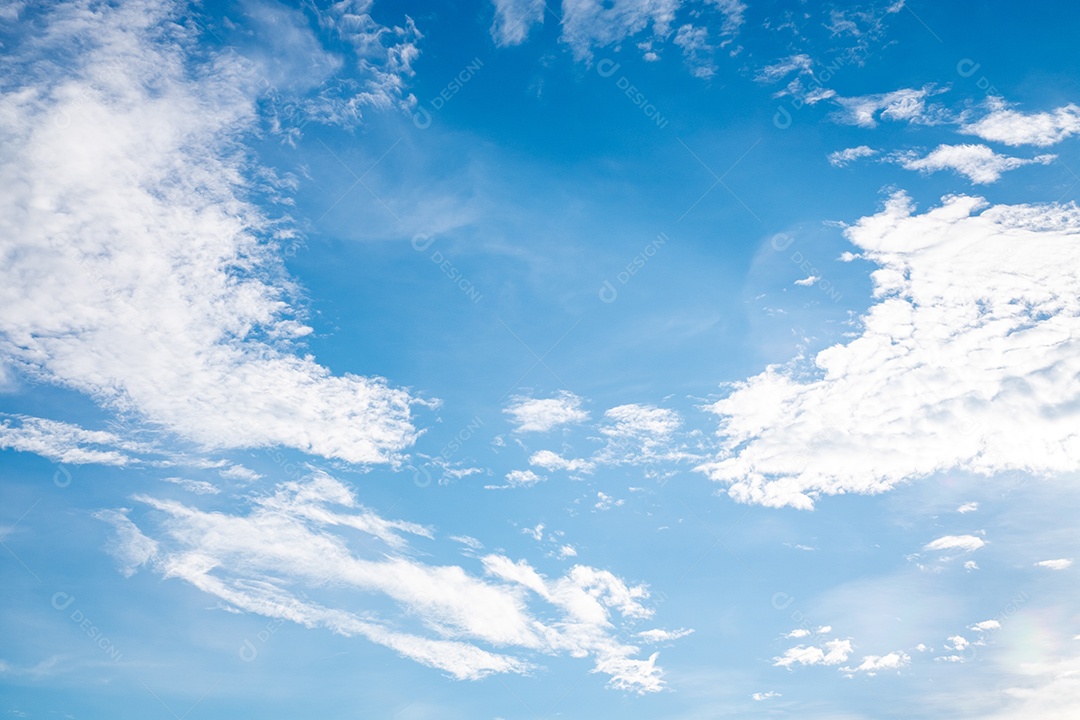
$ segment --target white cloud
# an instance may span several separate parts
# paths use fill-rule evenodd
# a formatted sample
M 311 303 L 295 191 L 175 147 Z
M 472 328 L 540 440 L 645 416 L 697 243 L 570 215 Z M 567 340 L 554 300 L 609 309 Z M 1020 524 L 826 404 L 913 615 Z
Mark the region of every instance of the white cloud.
M 675 411 L 646 404 L 627 404 L 608 409 L 598 427 L 599 439 L 605 443 L 588 458 L 566 458 L 550 450 L 541 450 L 530 456 L 530 464 L 550 470 L 565 470 L 572 473 L 591 474 L 597 467 L 627 465 L 647 466 L 645 476 L 658 478 L 671 472 L 664 468 L 664 464 L 700 460 L 703 456 L 692 451 L 687 441 L 701 442 L 695 439 L 702 433 L 696 430 L 686 434 L 679 434 L 682 424 L 681 418 Z M 585 414 L 577 409 L 581 399 L 570 395 L 570 400 L 557 404 L 546 401 L 526 401 L 519 421 L 536 428 L 549 426 L 545 419 L 551 417 L 564 418 L 571 412 Z M 519 401 L 506 412 L 517 412 L 523 401 Z M 544 406 L 536 407 L 534 402 L 545 402 Z
M 762 701 L 764 700 L 783 696 L 779 693 L 774 691 L 768 691 L 764 693 L 753 693 L 750 697 L 755 701 Z
M 952 170 L 967 177 L 975 184 L 987 184 L 995 182 L 1000 179 L 1002 173 L 1030 164 L 1049 164 L 1056 159 L 1056 155 L 1042 155 L 1027 159 L 1008 156 L 997 153 L 985 145 L 964 144 L 960 145 L 950 145 L 942 144 L 925 156 L 920 157 L 912 151 L 892 155 L 889 159 L 906 169 L 927 172 L 934 172 L 942 170 Z
M 660 461 L 681 461 L 697 458 L 676 441 L 675 434 L 683 422 L 676 411 L 645 404 L 627 404 L 612 408 L 605 412 L 606 423 L 600 426 L 599 431 L 607 440 L 606 446 L 599 451 L 593 459 L 599 464 L 639 464 Z
M 59 655 L 54 655 L 31 666 L 24 666 L 0 660 L 0 676 L 29 677 L 35 679 L 47 678 L 56 675 L 62 668 L 58 667 L 65 658 Z M 17 717 L 31 717 L 26 713 L 15 710 L 8 711 Z M 6 10 L 0 8 L 0 19 Z
M 673 42 L 680 47 L 693 75 L 705 79 L 712 77 L 716 71 L 716 66 L 712 58 L 716 48 L 710 44 L 708 28 L 703 26 L 695 26 L 689 23 L 680 26 L 674 38 Z
M 995 706 L 991 712 L 985 712 L 980 715 L 980 720 L 1029 720 L 1033 718 L 1040 720 L 1075 720 L 1080 702 L 1080 657 L 1040 659 L 1016 665 L 1014 674 L 1008 678 L 1009 686 L 994 695 Z
M 775 82 L 782 79 L 794 71 L 799 75 L 812 74 L 813 62 L 807 54 L 796 54 L 767 66 L 761 70 L 756 78 L 760 82 Z
M 999 630 L 1001 627 L 1001 623 L 996 620 L 986 620 L 974 624 L 969 627 L 972 629 L 981 632 L 985 632 L 993 630 Z
M 979 503 L 974 501 L 963 504 L 957 508 L 956 512 L 963 514 L 977 511 L 979 508 Z
M 261 479 L 262 475 L 252 470 L 241 465 L 233 465 L 225 469 L 219 471 L 219 475 L 224 478 L 229 479 L 245 480 L 251 482 Z
M 594 506 L 596 510 L 607 510 L 613 507 L 617 507 L 621 506 L 625 503 L 625 499 L 616 499 L 602 492 L 597 492 L 597 501 Z
M 140 460 L 131 453 L 153 452 L 148 446 L 128 441 L 111 432 L 87 430 L 73 424 L 22 415 L 8 415 L 0 413 L 0 449 L 12 449 L 23 452 L 32 452 L 58 463 L 81 464 L 98 464 L 125 466 Z
M 453 541 L 458 542 L 473 550 L 483 549 L 483 543 L 476 539 L 470 536 L 450 536 L 449 539 Z
M 858 146 L 830 153 L 828 159 L 831 165 L 835 167 L 842 167 L 856 160 L 876 155 L 878 151 L 865 145 Z
M 595 468 L 595 463 L 589 460 L 581 459 L 567 459 L 549 450 L 542 450 L 533 454 L 529 459 L 530 464 L 550 471 L 563 470 L 573 473 L 591 473 Z
M 974 647 L 970 652 L 966 652 L 973 644 L 964 637 L 959 635 L 955 635 L 947 638 L 944 644 L 944 649 L 953 652 L 953 654 L 940 656 L 933 658 L 937 661 L 951 663 L 963 663 L 971 660 L 974 656 Z M 976 644 L 984 644 L 981 640 Z
M 20 14 L 26 7 L 26 0 L 9 0 L 0 10 L 0 19 L 11 21 L 17 20 Z
M 569 545 L 562 545 L 559 550 L 559 557 L 562 558 L 572 557 L 576 557 L 578 554 L 576 550 L 573 546 Z
M 215 486 L 208 482 L 199 480 L 194 480 L 177 477 L 167 477 L 162 480 L 170 483 L 175 484 L 190 492 L 200 495 L 219 494 L 220 490 Z
M 1080 133 L 1080 107 L 1072 103 L 1049 112 L 1025 113 L 1014 110 L 1002 98 L 994 97 L 987 100 L 986 105 L 989 112 L 976 121 L 961 124 L 960 132 L 977 136 L 985 140 L 997 142 L 1012 146 L 1024 145 L 1049 146 Z
M 910 656 L 901 651 L 895 651 L 882 656 L 869 655 L 864 657 L 860 665 L 853 667 L 845 667 L 840 670 L 849 674 L 864 673 L 869 676 L 873 676 L 884 670 L 899 670 L 910 665 Z
M 927 98 L 940 93 L 931 86 L 926 86 L 920 89 L 907 88 L 885 93 L 851 97 L 834 97 L 833 100 L 843 108 L 832 116 L 839 123 L 869 128 L 876 127 L 879 120 L 904 121 L 923 124 L 935 124 L 944 120 L 941 109 L 934 106 L 927 106 L 926 102 Z
M 783 656 L 774 658 L 773 666 L 791 668 L 794 664 L 805 665 L 839 665 L 847 660 L 852 650 L 851 640 L 843 640 L 835 639 L 825 642 L 824 648 L 813 646 L 799 646 L 786 650 Z
M 790 639 L 796 639 L 804 637 L 808 637 L 811 633 L 809 629 L 803 628 L 798 628 L 783 636 Z
M 546 7 L 544 0 L 492 0 L 495 7 L 495 16 L 490 32 L 497 45 L 502 46 L 511 46 L 521 44 L 527 37 L 534 25 L 543 24 Z
M 134 575 L 138 568 L 150 562 L 157 556 L 159 549 L 158 543 L 142 534 L 127 516 L 127 510 L 104 510 L 93 514 L 96 518 L 113 525 L 115 536 L 106 547 L 108 551 L 118 563 L 122 574 L 127 577 Z
M 644 660 L 636 658 L 637 648 L 617 640 L 621 625 L 652 617 L 645 586 L 628 584 L 609 572 L 577 564 L 561 577 L 547 578 L 525 562 L 492 553 L 481 558 L 482 575 L 454 565 L 427 565 L 417 560 L 408 540 L 432 535 L 426 527 L 382 518 L 361 506 L 347 486 L 323 474 L 303 481 L 280 484 L 271 495 L 253 499 L 247 513 L 208 512 L 173 501 L 137 496 L 138 502 L 154 510 L 138 529 L 120 510 L 98 514 L 118 528 L 116 553 L 127 573 L 144 564 L 168 578 L 182 579 L 234 609 L 286 620 L 311 628 L 322 627 L 344 636 L 360 636 L 460 679 L 477 679 L 493 673 L 527 673 L 539 654 L 560 654 L 593 659 L 593 671 L 608 674 L 611 687 L 639 692 L 654 692 L 664 687 L 654 654 Z M 389 618 L 361 608 L 371 594 L 384 596 L 396 609 Z M 366 534 L 369 542 L 357 543 L 346 528 Z
M 964 562 L 963 566 L 965 570 L 971 571 L 980 569 L 977 563 L 978 562 L 971 560 Z
M 701 460 L 702 434 L 700 430 L 682 431 L 683 421 L 675 410 L 644 404 L 630 403 L 608 409 L 587 440 L 604 443 L 585 457 L 573 457 L 584 453 L 574 452 L 566 456 L 547 449 L 534 452 L 528 457 L 530 465 L 550 471 L 566 471 L 575 479 L 595 472 L 598 467 L 631 465 L 644 467 L 645 478 L 660 479 L 674 474 L 670 464 Z M 516 397 L 504 411 L 517 426 L 516 432 L 544 432 L 572 422 L 581 424 L 590 418 L 583 408 L 585 401 L 572 393 L 562 392 L 557 397 L 542 399 Z
M 677 414 L 672 410 L 639 404 L 628 404 L 612 408 L 605 412 L 605 418 L 613 422 L 601 428 L 601 432 L 610 437 L 617 438 L 643 438 L 647 440 L 665 440 L 682 424 Z
M 952 650 L 962 651 L 970 645 L 970 642 L 962 636 L 956 635 L 948 637 L 945 647 Z
M 527 487 L 538 483 L 546 479 L 530 470 L 515 470 L 506 473 L 506 480 L 511 487 Z
M 505 476 L 506 480 L 506 484 L 502 485 L 484 485 L 485 489 L 493 490 L 497 490 L 526 487 L 530 487 L 546 480 L 546 477 L 538 475 L 530 470 L 514 470 L 509 472 Z
M 744 21 L 745 4 L 738 0 L 713 0 L 703 3 L 689 3 L 682 0 L 612 0 L 608 2 L 597 0 L 564 0 L 562 4 L 562 40 L 569 44 L 576 58 L 580 60 L 591 59 L 594 50 L 618 44 L 651 28 L 653 38 L 658 40 L 670 37 L 676 12 L 685 5 L 696 5 L 694 12 L 698 18 L 707 13 L 718 13 L 722 18 L 718 38 L 729 39 L 737 33 Z M 651 43 L 645 41 L 645 48 L 651 47 Z M 703 23 L 700 27 L 704 29 L 708 26 Z M 684 31 L 684 41 L 688 34 Z
M 924 546 L 924 550 L 930 551 L 953 550 L 959 550 L 965 552 L 972 552 L 985 546 L 985 541 L 980 537 L 973 535 L 961 535 L 957 536 L 944 536 L 929 543 Z
M 687 636 L 695 632 L 693 629 L 681 629 L 673 631 L 669 631 L 661 629 L 653 629 L 637 633 L 637 636 L 649 643 L 670 642 Z
M 952 469 L 986 475 L 1014 470 L 1037 474 L 1080 470 L 1080 359 L 1071 342 L 1080 332 L 1080 211 L 1073 205 L 1000 205 L 988 208 L 981 198 L 954 196 L 928 212 L 915 215 L 911 201 L 900 193 L 891 198 L 881 213 L 864 218 L 844 232 L 863 257 L 879 265 L 872 275 L 877 300 L 862 319 L 861 333 L 847 344 L 832 346 L 818 353 L 808 374 L 800 366 L 772 367 L 745 382 L 734 384 L 729 395 L 708 408 L 721 417 L 722 454 L 698 469 L 728 486 L 729 495 L 743 502 L 809 508 L 821 494 L 884 492 L 899 483 Z
M 309 332 L 288 305 L 298 291 L 285 274 L 278 251 L 287 231 L 245 199 L 254 186 L 245 179 L 256 172 L 238 142 L 256 128 L 255 103 L 257 81 L 233 55 L 212 56 L 201 64 L 186 55 L 191 24 L 172 21 L 183 10 L 169 2 L 136 1 L 89 10 L 84 2 L 57 9 L 35 34 L 7 57 L 12 78 L 0 100 L 0 177 L 0 220 L 6 228 L 0 239 L 0 351 L 33 377 L 83 392 L 105 406 L 131 414 L 208 449 L 280 445 L 360 464 L 391 461 L 417 436 L 410 420 L 410 396 L 377 378 L 332 374 L 300 349 L 297 341 Z M 39 58 L 78 37 L 80 52 L 61 68 Z
M 374 20 L 371 14 L 373 0 L 344 0 L 333 4 L 320 14 L 320 22 L 333 30 L 343 42 L 352 47 L 362 81 L 359 91 L 348 100 L 345 110 L 356 112 L 359 106 L 366 105 L 384 109 L 395 106 L 406 108 L 413 106 L 414 98 L 407 94 L 406 83 L 415 73 L 412 66 L 420 54 L 418 44 L 423 36 L 408 15 L 401 25 L 385 26 Z
M 731 36 L 737 33 L 746 20 L 744 16 L 747 6 L 742 0 L 708 0 L 708 3 L 716 8 L 723 14 L 724 18 L 720 31 L 723 36 Z
M 570 45 L 576 58 L 582 60 L 591 58 L 593 49 L 607 47 L 639 33 L 652 24 L 656 37 L 668 36 L 675 12 L 682 3 L 663 0 L 616 0 L 606 3 L 595 0 L 564 0 L 562 6 L 563 40 Z
M 582 408 L 582 399 L 576 395 L 567 391 L 561 391 L 556 397 L 541 399 L 516 397 L 504 411 L 517 426 L 516 432 L 547 432 L 562 425 L 581 423 L 589 418 L 589 413 Z
M 804 287 L 812 286 L 813 284 L 821 279 L 820 276 L 811 275 L 806 278 L 794 281 L 795 286 L 806 286 Z
M 1062 559 L 1055 559 L 1040 561 L 1034 564 L 1037 566 L 1053 570 L 1064 570 L 1072 566 L 1073 560 L 1071 559 L 1060 558 Z

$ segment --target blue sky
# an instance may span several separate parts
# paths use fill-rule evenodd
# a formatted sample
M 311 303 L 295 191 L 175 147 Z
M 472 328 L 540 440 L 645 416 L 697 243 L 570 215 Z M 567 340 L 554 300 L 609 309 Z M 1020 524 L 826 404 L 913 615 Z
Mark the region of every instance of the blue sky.
M 60 6 L 14 1 L 0 11 L 0 518 L 0 712 L 12 717 L 265 718 L 1073 718 L 1080 707 L 1080 615 L 1076 582 L 1080 377 L 1079 61 L 1073 51 L 1076 10 L 895 2 L 842 5 L 811 3 L 484 0 L 476 3 L 75 1 Z

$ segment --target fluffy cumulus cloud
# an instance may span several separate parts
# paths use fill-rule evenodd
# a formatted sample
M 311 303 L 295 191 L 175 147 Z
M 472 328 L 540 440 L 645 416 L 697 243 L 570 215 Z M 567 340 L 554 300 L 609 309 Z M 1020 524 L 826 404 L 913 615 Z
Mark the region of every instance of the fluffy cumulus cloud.
M 862 319 L 861 332 L 850 342 L 829 347 L 816 355 L 813 367 L 777 366 L 732 387 L 730 393 L 709 408 L 720 417 L 721 455 L 699 467 L 739 501 L 810 508 L 821 494 L 882 492 L 901 482 L 948 470 L 990 475 L 1011 470 L 1042 474 L 1075 471 L 1080 465 L 1080 389 L 1080 211 L 1072 205 L 1001 205 L 990 207 L 980 198 L 953 195 L 929 211 L 918 215 L 908 197 L 898 193 L 877 213 L 846 229 L 847 236 L 877 268 L 872 275 L 877 300 Z
M 843 667 L 841 671 L 851 675 L 861 673 L 872 676 L 886 670 L 897 671 L 910 665 L 910 656 L 902 651 L 894 651 L 882 656 L 865 656 L 859 665 L 852 667 Z
M 1069 568 L 1073 563 L 1073 559 L 1063 558 L 1053 559 L 1040 561 L 1035 564 L 1036 566 L 1052 570 L 1064 570 Z
M 278 252 L 286 230 L 249 201 L 253 169 L 239 142 L 254 125 L 257 82 L 247 65 L 226 54 L 195 62 L 185 54 L 190 31 L 172 21 L 179 11 L 172 3 L 138 0 L 118 5 L 82 1 L 56 10 L 37 35 L 8 51 L 6 80 L 0 100 L 0 181 L 6 189 L 0 201 L 0 349 L 25 374 L 83 392 L 110 408 L 134 414 L 153 425 L 207 448 L 281 445 L 361 464 L 391 460 L 416 437 L 410 418 L 410 396 L 377 378 L 333 374 L 300 349 L 299 340 L 310 331 L 289 308 L 297 291 L 284 272 Z M 64 54 L 74 38 L 80 50 L 73 58 Z
M 976 184 L 987 184 L 995 182 L 1000 179 L 1002 173 L 1030 164 L 1049 164 L 1056 159 L 1056 155 L 1041 155 L 1031 158 L 1019 158 L 997 153 L 985 145 L 967 144 L 954 145 L 942 144 L 923 157 L 912 151 L 896 154 L 888 158 L 906 169 L 921 171 L 929 173 L 944 170 L 951 170 L 963 175 Z
M 1053 145 L 1080 132 L 1080 107 L 1072 103 L 1048 112 L 1025 113 L 1014 109 L 1001 98 L 993 97 L 986 102 L 986 113 L 977 119 L 963 123 L 960 128 L 961 132 L 977 136 L 985 140 L 997 142 L 1012 146 L 1031 145 L 1043 147 Z
M 569 460 L 550 450 L 542 450 L 533 454 L 529 459 L 530 464 L 549 470 L 563 470 L 573 473 L 591 473 L 595 467 L 595 461 L 573 458 Z
M 456 565 L 431 565 L 417 560 L 413 544 L 433 537 L 432 529 L 412 523 L 386 519 L 363 507 L 348 487 L 323 473 L 300 481 L 281 483 L 269 494 L 254 499 L 249 509 L 232 514 L 139 495 L 134 500 L 151 511 L 144 520 L 132 519 L 136 511 L 111 510 L 97 516 L 117 528 L 113 551 L 126 575 L 147 566 L 167 579 L 181 580 L 213 596 L 229 608 L 366 639 L 459 679 L 477 679 L 493 673 L 527 673 L 546 654 L 593 659 L 593 671 L 608 675 L 610 686 L 637 692 L 657 691 L 663 686 L 656 654 L 639 659 L 639 648 L 618 639 L 620 625 L 636 626 L 654 615 L 645 586 L 629 584 L 607 571 L 577 564 L 560 577 L 548 578 L 526 562 L 497 554 L 484 554 L 474 572 Z M 397 610 L 390 618 L 362 608 L 371 594 L 387 598 Z
M 538 475 L 534 472 L 530 470 L 512 470 L 505 475 L 506 484 L 500 485 L 486 485 L 485 489 L 497 490 L 532 486 L 544 481 L 546 478 Z
M 784 635 L 785 638 L 792 639 L 797 639 L 807 637 L 813 634 L 818 634 L 820 635 L 829 633 L 833 630 L 831 626 L 822 626 L 813 631 L 808 628 L 803 627 L 797 628 Z
M 789 649 L 780 657 L 774 658 L 773 665 L 779 667 L 791 668 L 796 665 L 839 665 L 846 662 L 852 651 L 852 642 L 848 640 L 833 639 L 825 642 L 823 646 L 804 646 L 800 645 Z
M 521 433 L 532 432 L 547 432 L 559 426 L 584 422 L 589 416 L 588 412 L 582 408 L 582 399 L 566 390 L 551 398 L 537 398 L 515 397 L 505 411 L 516 425 L 516 431 Z

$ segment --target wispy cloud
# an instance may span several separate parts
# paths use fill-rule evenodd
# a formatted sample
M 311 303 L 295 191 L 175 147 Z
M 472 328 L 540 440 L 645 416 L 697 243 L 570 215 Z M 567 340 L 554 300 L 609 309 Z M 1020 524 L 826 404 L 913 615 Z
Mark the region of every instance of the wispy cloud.
M 136 414 L 149 423 L 208 449 L 280 445 L 361 464 L 391 461 L 417 437 L 410 420 L 410 395 L 378 378 L 332 374 L 302 349 L 301 340 L 310 330 L 289 304 L 300 292 L 285 273 L 279 253 L 288 227 L 245 199 L 253 189 L 247 178 L 257 172 L 238 142 L 254 129 L 257 81 L 233 55 L 210 56 L 200 72 L 189 67 L 185 47 L 193 31 L 173 20 L 181 8 L 169 2 L 140 1 L 82 11 L 67 5 L 50 14 L 37 38 L 28 40 L 6 61 L 21 86 L 0 96 L 0 130 L 9 141 L 0 146 L 0 171 L 9 190 L 0 199 L 0 215 L 7 228 L 0 240 L 0 251 L 10 261 L 0 264 L 0 348 L 26 374 L 85 393 L 107 407 Z M 61 70 L 37 59 L 78 37 L 82 51 Z
M 828 157 L 829 162 L 835 167 L 842 167 L 852 162 L 861 158 L 872 157 L 878 154 L 878 151 L 864 145 L 850 148 L 830 153 Z
M 789 649 L 781 656 L 773 659 L 773 666 L 791 668 L 795 665 L 838 665 L 846 661 L 852 651 L 852 644 L 850 640 L 833 639 L 825 642 L 823 646 L 797 646 Z
M 504 46 L 511 46 L 521 44 L 528 36 L 534 25 L 543 24 L 546 7 L 544 0 L 493 0 L 495 16 L 491 29 L 491 34 L 497 45 Z
M 923 124 L 938 124 L 946 120 L 947 116 L 941 107 L 928 104 L 927 99 L 943 91 L 931 85 L 919 89 L 905 88 L 885 93 L 848 97 L 833 97 L 832 100 L 842 108 L 832 116 L 836 122 L 868 128 L 876 127 L 881 120 L 902 121 Z
M 137 526 L 126 510 L 100 512 L 99 517 L 117 528 L 114 552 L 126 574 L 146 565 L 165 577 L 183 580 L 235 609 L 367 639 L 460 679 L 477 679 L 493 673 L 527 673 L 540 653 L 593 658 L 593 671 L 608 675 L 611 687 L 638 692 L 653 692 L 664 687 L 656 654 L 637 659 L 638 648 L 617 639 L 620 624 L 646 621 L 654 614 L 646 587 L 628 584 L 609 572 L 578 564 L 561 577 L 547 578 L 528 563 L 498 554 L 483 555 L 479 575 L 456 565 L 429 565 L 417 560 L 411 544 L 417 538 L 432 537 L 431 529 L 411 523 L 385 519 L 360 505 L 351 491 L 339 481 L 321 473 L 303 481 L 279 484 L 271 495 L 255 498 L 246 513 L 209 512 L 177 502 L 140 495 L 135 500 L 156 511 Z M 371 593 L 390 599 L 398 612 L 392 619 L 362 608 Z M 345 589 L 354 596 L 342 606 L 339 592 L 327 593 L 329 588 Z M 360 544 L 345 529 L 362 532 Z
M 38 454 L 55 462 L 75 464 L 98 464 L 124 466 L 139 462 L 139 454 L 154 452 L 148 445 L 127 440 L 110 431 L 90 430 L 68 423 L 21 415 L 7 415 L 0 413 L 0 449 L 11 449 Z
M 682 0 L 616 0 L 610 3 L 599 3 L 592 0 L 564 0 L 561 5 L 562 40 L 568 45 L 577 59 L 587 61 L 592 59 L 594 51 L 615 45 L 632 38 L 639 38 L 638 46 L 643 49 L 645 55 L 655 54 L 655 45 L 670 40 L 683 50 L 693 71 L 704 78 L 712 73 L 712 62 L 709 56 L 718 48 L 727 46 L 745 22 L 746 4 L 738 0 L 712 0 L 708 2 L 689 2 Z M 505 46 L 520 44 L 527 38 L 531 30 L 544 22 L 544 5 L 530 0 L 494 0 L 495 16 L 490 32 L 497 45 Z M 695 22 L 674 27 L 676 15 L 684 7 Z M 720 22 L 707 22 L 715 16 Z

